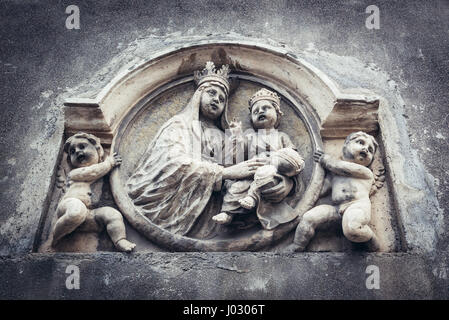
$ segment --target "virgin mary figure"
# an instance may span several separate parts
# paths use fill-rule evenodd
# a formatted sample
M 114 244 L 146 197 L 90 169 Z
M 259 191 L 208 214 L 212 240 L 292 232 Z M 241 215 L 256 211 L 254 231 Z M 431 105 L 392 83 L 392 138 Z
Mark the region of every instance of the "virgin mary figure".
M 201 72 L 194 72 L 197 89 L 183 111 L 169 119 L 158 131 L 138 164 L 136 169 L 127 182 L 127 191 L 133 202 L 145 216 L 155 224 L 175 234 L 202 239 L 212 238 L 217 235 L 218 226 L 211 218 L 220 211 L 222 197 L 220 193 L 224 179 L 241 179 L 252 177 L 257 168 L 265 163 L 258 160 L 248 160 L 225 168 L 224 163 L 225 130 L 228 126 L 226 115 L 230 85 L 228 79 L 229 68 L 225 65 L 220 70 L 216 70 L 213 62 L 207 62 L 205 69 Z M 266 199 L 284 197 L 291 191 L 293 182 L 286 179 L 265 193 Z

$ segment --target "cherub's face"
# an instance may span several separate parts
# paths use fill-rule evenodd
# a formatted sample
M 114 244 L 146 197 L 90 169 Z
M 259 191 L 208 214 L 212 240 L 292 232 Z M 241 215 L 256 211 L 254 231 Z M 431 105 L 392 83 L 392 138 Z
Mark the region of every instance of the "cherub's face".
M 252 106 L 251 113 L 252 124 L 255 129 L 269 129 L 274 128 L 278 115 L 275 108 L 270 101 L 266 100 L 259 100 Z
M 369 137 L 362 136 L 358 136 L 358 137 L 348 142 L 343 149 L 343 154 L 344 158 L 351 161 L 364 166 L 369 166 L 373 160 L 375 149 L 375 147 L 372 141 Z
M 215 120 L 219 118 L 223 112 L 225 106 L 226 100 L 226 95 L 223 90 L 223 89 L 218 86 L 212 86 L 205 88 L 201 96 L 200 107 L 202 115 L 208 119 Z
M 86 167 L 95 164 L 99 163 L 99 156 L 97 150 L 94 145 L 85 138 L 77 138 L 72 141 L 68 150 L 69 155 L 72 166 L 77 167 Z

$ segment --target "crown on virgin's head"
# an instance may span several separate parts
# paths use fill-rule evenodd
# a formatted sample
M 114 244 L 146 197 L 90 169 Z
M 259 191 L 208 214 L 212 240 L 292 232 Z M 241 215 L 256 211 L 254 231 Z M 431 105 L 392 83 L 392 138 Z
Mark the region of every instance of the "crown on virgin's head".
M 280 97 L 274 92 L 268 90 L 264 88 L 263 88 L 258 91 L 251 97 L 249 101 L 249 104 L 250 110 L 254 104 L 258 101 L 263 100 L 268 100 L 274 102 L 279 108 L 280 104 Z
M 217 82 L 222 85 L 225 89 L 227 95 L 229 93 L 230 85 L 228 79 L 228 75 L 230 71 L 228 65 L 223 65 L 220 70 L 216 70 L 214 63 L 208 60 L 205 67 L 202 71 L 194 71 L 194 79 L 198 87 L 206 82 Z

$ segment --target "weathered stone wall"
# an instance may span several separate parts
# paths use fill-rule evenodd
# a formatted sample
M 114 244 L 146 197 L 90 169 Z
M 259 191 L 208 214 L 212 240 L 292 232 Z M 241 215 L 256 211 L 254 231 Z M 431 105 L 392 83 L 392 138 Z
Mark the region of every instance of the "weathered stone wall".
M 288 254 L 256 253 L 137 253 L 129 256 L 106 253 L 102 253 L 95 256 L 84 254 L 31 255 L 21 258 L 14 258 L 1 262 L 2 272 L 7 276 L 3 282 L 0 298 L 29 299 L 43 298 L 58 299 L 251 299 L 438 299 L 447 298 L 447 287 L 444 280 L 435 276 L 432 266 L 437 266 L 436 261 L 430 257 L 407 254 L 359 254 L 349 255 L 338 253 L 307 253 L 296 255 Z M 367 290 L 365 283 L 368 276 L 365 272 L 367 264 L 379 266 L 380 276 L 380 289 Z M 67 266 L 72 264 L 78 266 L 80 270 L 79 290 L 67 290 L 65 283 L 69 275 L 66 271 Z
M 10 1 L 0 4 L 1 46 L 0 50 L 1 116 L 1 135 L 0 188 L 1 192 L 0 241 L 1 298 L 321 298 L 448 298 L 448 240 L 444 226 L 448 225 L 449 157 L 447 146 L 449 131 L 447 76 L 449 44 L 449 4 L 444 1 L 420 2 L 345 2 L 315 1 L 298 3 L 294 1 L 239 1 L 133 2 L 132 6 L 125 1 L 98 2 L 62 1 L 56 4 L 41 2 Z M 83 255 L 50 255 L 30 254 L 36 246 L 36 233 L 46 213 L 63 136 L 63 99 L 81 94 L 90 97 L 116 74 L 116 68 L 142 56 L 139 38 L 156 47 L 173 46 L 180 37 L 215 37 L 229 33 L 287 46 L 324 71 L 343 88 L 361 87 L 373 90 L 389 100 L 391 114 L 400 137 L 409 136 L 411 145 L 404 139 L 402 149 L 414 153 L 409 159 L 420 160 L 404 163 L 410 196 L 422 196 L 423 217 L 405 217 L 412 238 L 419 239 L 418 243 L 429 241 L 430 250 L 424 253 L 347 255 L 341 254 L 298 254 L 294 255 L 262 254 L 136 254 L 128 257 L 118 253 Z M 68 292 L 65 288 L 65 267 L 69 264 L 79 264 L 86 290 Z M 81 30 L 65 29 L 65 8 L 72 3 L 78 5 L 81 12 Z M 381 272 L 381 290 L 367 290 L 365 268 L 370 264 L 378 265 Z M 380 30 L 367 30 L 365 7 L 375 3 L 380 9 Z M 245 291 L 243 283 L 253 284 L 255 289 L 250 292 Z M 134 291 L 114 290 L 125 285 Z M 360 74 L 356 82 L 348 72 Z M 427 233 L 433 224 L 435 234 Z

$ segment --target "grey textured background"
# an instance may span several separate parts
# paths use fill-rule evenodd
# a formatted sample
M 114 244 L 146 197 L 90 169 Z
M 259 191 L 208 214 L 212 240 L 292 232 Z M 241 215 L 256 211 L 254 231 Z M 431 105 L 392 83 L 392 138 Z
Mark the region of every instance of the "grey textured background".
M 357 59 L 389 75 L 403 98 L 403 109 L 411 143 L 428 173 L 433 176 L 437 197 L 447 226 L 449 221 L 449 154 L 447 150 L 449 135 L 449 1 L 222 1 L 204 0 L 195 1 L 3 1 L 0 5 L 0 120 L 0 254 L 1 278 L 26 271 L 29 279 L 18 286 L 12 275 L 0 290 L 0 298 L 27 298 L 32 297 L 71 298 L 51 288 L 59 286 L 57 276 L 46 282 L 47 291 L 38 290 L 33 279 L 55 268 L 59 261 L 71 261 L 67 255 L 57 259 L 27 255 L 33 247 L 33 237 L 45 206 L 63 130 L 62 95 L 71 96 L 78 85 L 95 74 L 99 79 L 90 79 L 94 83 L 110 76 L 103 66 L 140 37 L 179 37 L 233 32 L 254 38 L 269 38 L 298 50 L 316 50 Z M 229 293 L 210 297 L 233 298 L 256 297 L 281 298 L 285 297 L 372 298 L 448 298 L 449 266 L 446 261 L 449 246 L 448 237 L 443 235 L 439 241 L 437 251 L 425 257 L 404 255 L 383 257 L 379 263 L 391 271 L 390 278 L 396 273 L 394 266 L 402 266 L 409 276 L 392 282 L 381 292 L 374 294 L 361 287 L 347 287 L 347 291 L 328 292 L 340 286 L 338 269 L 329 275 L 335 279 L 312 295 L 306 295 L 307 286 L 296 292 L 278 290 L 271 296 Z M 278 265 L 300 264 L 303 272 L 314 272 L 311 267 L 329 263 L 328 258 L 311 255 L 317 259 L 306 263 L 304 257 L 282 257 Z M 65 8 L 72 3 L 78 5 L 81 12 L 81 30 L 65 29 Z M 380 30 L 365 29 L 365 7 L 375 3 L 380 9 Z M 171 285 L 184 297 L 199 298 L 209 297 L 209 289 L 193 293 L 188 290 L 194 284 L 175 282 Z M 362 269 L 367 258 L 363 255 L 342 262 L 351 273 Z M 118 272 L 125 272 L 127 266 L 116 262 L 117 256 L 105 254 L 97 263 L 105 263 Z M 156 266 L 183 262 L 173 255 L 163 254 L 155 259 Z M 144 255 L 127 258 L 136 269 L 154 256 Z M 295 281 L 280 279 L 275 288 L 300 286 L 300 277 Z M 253 254 L 254 268 L 258 271 L 266 254 Z M 92 262 L 92 279 L 105 270 Z M 170 293 L 147 295 L 143 293 L 136 298 L 170 297 Z M 239 283 L 228 271 L 220 269 L 221 281 L 230 277 Z M 205 254 L 193 254 L 186 259 L 197 259 Z M 177 271 L 168 268 L 165 275 L 175 275 Z M 198 274 L 187 268 L 192 280 Z M 276 260 L 276 255 L 269 256 L 269 263 Z M 97 297 L 109 297 L 100 290 Z M 113 297 L 134 297 L 123 293 Z M 224 260 L 233 258 L 225 255 Z

